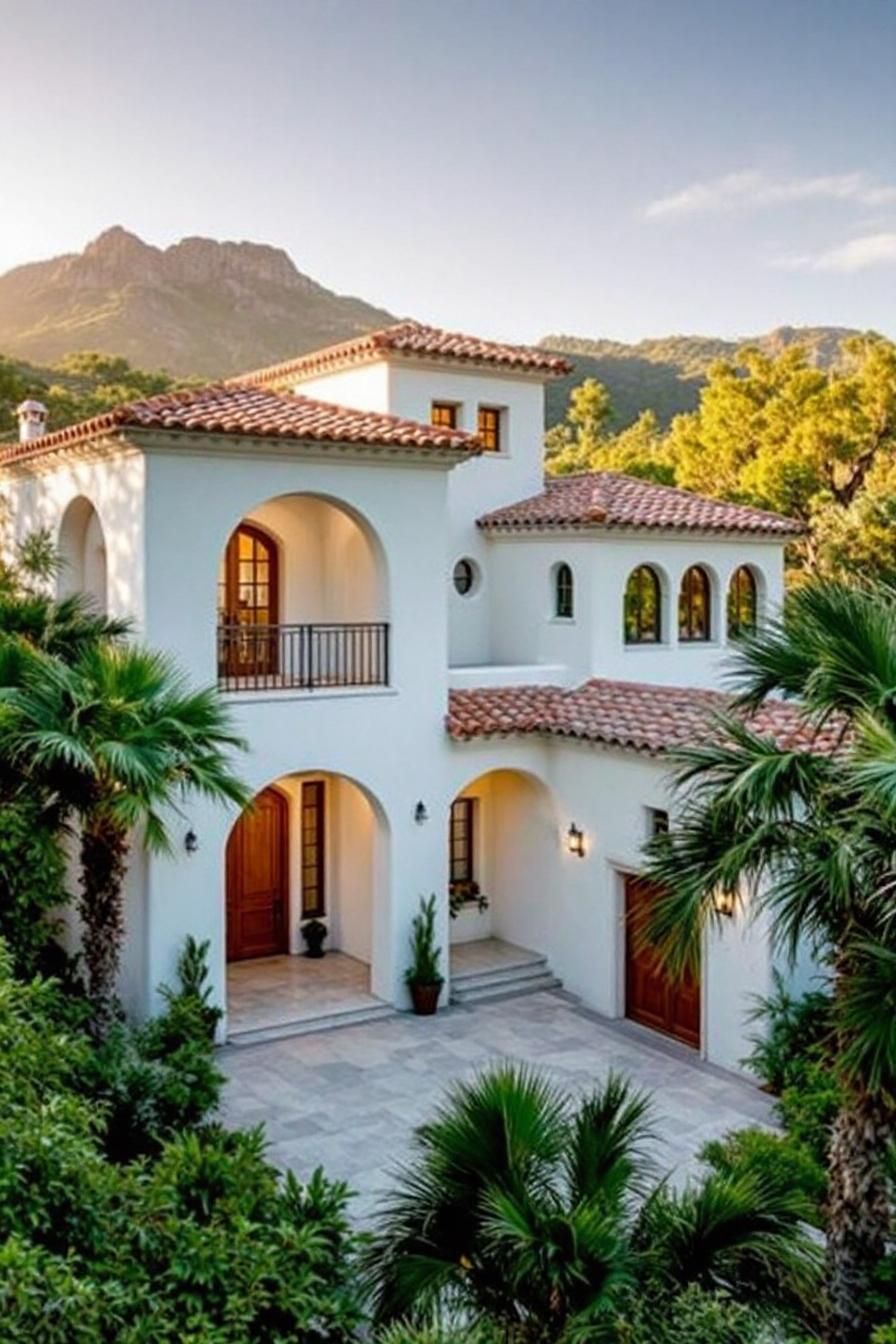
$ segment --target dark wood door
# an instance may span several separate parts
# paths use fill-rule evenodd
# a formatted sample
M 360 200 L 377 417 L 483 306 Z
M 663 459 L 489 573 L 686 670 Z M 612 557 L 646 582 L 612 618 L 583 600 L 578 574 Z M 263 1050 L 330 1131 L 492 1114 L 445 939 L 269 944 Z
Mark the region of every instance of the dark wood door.
M 228 841 L 226 859 L 227 905 L 227 960 L 237 960 L 288 952 L 288 879 L 287 834 L 288 806 L 286 797 L 270 787 L 257 795 L 252 806 L 235 824 Z
M 638 932 L 643 923 L 651 902 L 657 894 L 657 888 L 646 880 L 631 876 L 625 882 L 626 920 L 626 1016 L 642 1024 L 675 1037 L 689 1045 L 700 1047 L 700 983 L 697 977 L 689 975 L 681 982 L 674 984 L 657 962 L 655 955 L 648 949 L 639 949 L 636 945 Z

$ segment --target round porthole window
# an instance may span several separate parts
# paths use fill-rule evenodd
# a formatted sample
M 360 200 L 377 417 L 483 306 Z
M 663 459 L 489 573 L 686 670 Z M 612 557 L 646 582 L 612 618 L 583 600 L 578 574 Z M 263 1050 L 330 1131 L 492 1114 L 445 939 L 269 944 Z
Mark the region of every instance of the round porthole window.
M 461 596 L 470 596 L 474 591 L 477 585 L 478 575 L 478 568 L 472 560 L 463 558 L 456 562 L 453 571 L 453 582 L 456 592 Z

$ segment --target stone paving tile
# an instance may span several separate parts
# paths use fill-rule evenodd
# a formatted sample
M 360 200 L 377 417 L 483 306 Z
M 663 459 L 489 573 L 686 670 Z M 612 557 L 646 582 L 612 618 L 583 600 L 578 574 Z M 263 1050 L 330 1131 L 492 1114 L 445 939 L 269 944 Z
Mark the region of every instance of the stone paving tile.
M 224 1099 L 224 1120 L 233 1125 L 267 1124 L 271 1160 L 306 1177 L 319 1164 L 331 1177 L 345 1179 L 356 1193 L 352 1211 L 365 1222 L 391 1183 L 395 1166 L 409 1156 L 413 1128 L 431 1115 L 453 1081 L 471 1078 L 489 1061 L 507 1059 L 534 1064 L 571 1092 L 585 1092 L 615 1068 L 654 1095 L 658 1164 L 681 1180 L 695 1168 L 695 1155 L 705 1141 L 737 1126 L 772 1123 L 771 1100 L 749 1083 L 700 1062 L 691 1051 L 627 1024 L 611 1022 L 581 1008 L 567 994 L 547 992 L 522 998 L 453 1009 L 426 1020 L 405 1015 L 336 1030 L 221 1051 L 219 1060 L 228 1078 Z

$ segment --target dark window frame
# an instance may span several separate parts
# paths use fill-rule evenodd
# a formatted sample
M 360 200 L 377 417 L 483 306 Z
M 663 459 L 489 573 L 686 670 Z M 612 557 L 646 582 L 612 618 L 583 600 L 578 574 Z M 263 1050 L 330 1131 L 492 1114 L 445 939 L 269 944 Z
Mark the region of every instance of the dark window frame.
M 320 918 L 326 914 L 326 788 L 324 780 L 304 780 L 301 787 L 301 919 Z M 309 817 L 313 833 L 315 856 L 313 862 L 308 861 Z
M 636 567 L 629 575 L 625 585 L 623 622 L 624 626 L 624 642 L 629 645 L 658 644 L 663 640 L 662 585 L 658 571 L 648 563 Z M 647 585 L 649 587 L 653 605 L 653 618 L 649 623 L 646 618 L 650 610 L 650 602 L 645 600 Z
M 708 571 L 700 564 L 690 565 L 682 577 L 679 592 L 678 621 L 678 637 L 680 643 L 704 643 L 711 642 L 713 635 L 712 600 L 712 585 Z
M 757 580 L 750 566 L 745 564 L 738 567 L 730 577 L 726 607 L 728 639 L 735 639 L 744 634 L 753 634 L 758 626 L 759 600 Z M 751 615 L 747 618 L 743 617 L 743 610 L 745 603 L 749 606 Z
M 477 434 L 485 452 L 502 453 L 503 427 L 502 421 L 503 413 L 503 408 L 479 404 L 477 411 Z M 487 420 L 488 424 L 483 423 Z
M 461 557 L 456 561 L 452 571 L 452 583 L 456 593 L 460 596 L 465 598 L 471 596 L 475 590 L 477 585 L 478 573 L 476 563 L 467 557 Z M 461 584 L 457 581 L 460 573 L 463 577 Z
M 570 620 L 574 619 L 575 605 L 575 582 L 572 567 L 566 562 L 561 562 L 555 567 L 554 576 L 554 619 Z
M 470 887 L 475 883 L 476 859 L 475 854 L 477 819 L 477 799 L 465 796 L 455 799 L 451 804 L 449 824 L 449 890 L 453 891 L 460 887 Z
M 447 401 L 433 400 L 431 404 L 430 421 L 432 425 L 454 430 L 458 428 L 458 420 L 459 404 Z

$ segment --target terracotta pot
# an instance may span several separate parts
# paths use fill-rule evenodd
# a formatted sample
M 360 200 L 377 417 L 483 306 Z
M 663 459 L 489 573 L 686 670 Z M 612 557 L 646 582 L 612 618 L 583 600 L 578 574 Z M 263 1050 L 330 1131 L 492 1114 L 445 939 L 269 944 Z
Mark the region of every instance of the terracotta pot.
M 433 984 L 413 984 L 409 985 L 415 1015 L 432 1015 L 436 1013 L 438 1002 L 442 987 L 442 982 Z

